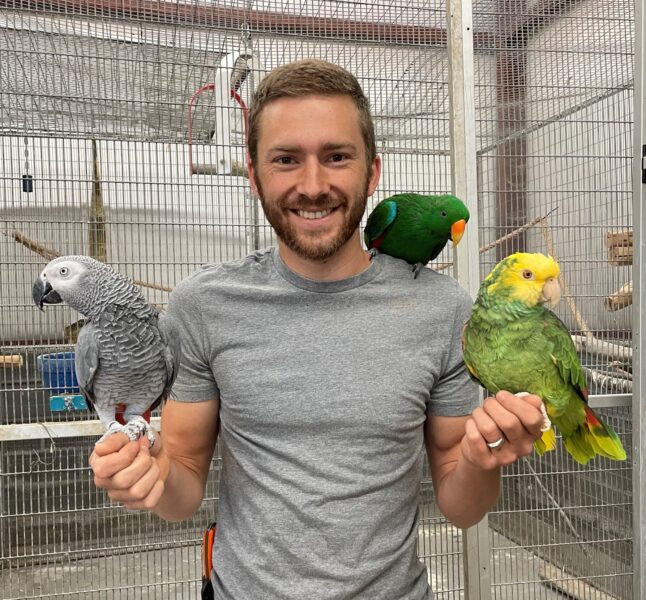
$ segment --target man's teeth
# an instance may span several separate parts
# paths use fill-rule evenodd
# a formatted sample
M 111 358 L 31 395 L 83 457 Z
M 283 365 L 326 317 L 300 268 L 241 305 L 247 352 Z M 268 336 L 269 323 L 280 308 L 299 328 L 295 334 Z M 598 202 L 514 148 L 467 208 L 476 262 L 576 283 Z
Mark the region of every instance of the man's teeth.
M 308 219 L 319 219 L 328 216 L 332 211 L 332 209 L 328 209 L 328 210 L 312 212 L 302 210 L 298 210 L 298 214 L 302 217 Z

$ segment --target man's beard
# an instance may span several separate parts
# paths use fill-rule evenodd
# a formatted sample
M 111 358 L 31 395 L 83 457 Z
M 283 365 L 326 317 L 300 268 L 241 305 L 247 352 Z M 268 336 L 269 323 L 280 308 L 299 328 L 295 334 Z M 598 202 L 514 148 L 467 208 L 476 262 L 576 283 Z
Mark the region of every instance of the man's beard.
M 256 178 L 256 185 L 265 216 L 275 231 L 279 239 L 293 252 L 304 259 L 321 261 L 330 258 L 340 250 L 348 241 L 358 228 L 366 208 L 368 196 L 368 178 L 366 177 L 364 188 L 354 199 L 349 199 L 344 196 L 320 196 L 315 199 L 311 199 L 307 197 L 299 197 L 295 203 L 288 203 L 285 198 L 279 198 L 277 202 L 271 203 L 266 202 L 260 183 Z M 315 231 L 311 233 L 300 231 L 288 220 L 283 210 L 286 205 L 291 209 L 324 210 L 332 206 L 339 206 L 338 211 L 345 211 L 343 224 L 331 239 L 325 234 L 323 241 Z

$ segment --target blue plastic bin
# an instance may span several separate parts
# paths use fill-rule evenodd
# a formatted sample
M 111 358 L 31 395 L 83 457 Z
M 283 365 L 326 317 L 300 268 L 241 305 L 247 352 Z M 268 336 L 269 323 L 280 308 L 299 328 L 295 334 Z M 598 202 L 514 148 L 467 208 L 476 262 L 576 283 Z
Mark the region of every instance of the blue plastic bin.
M 50 394 L 70 394 L 79 393 L 80 390 L 76 376 L 74 364 L 75 358 L 75 353 L 71 351 L 69 352 L 64 352 L 45 354 L 37 356 L 37 364 L 40 371 L 44 388 L 49 388 Z

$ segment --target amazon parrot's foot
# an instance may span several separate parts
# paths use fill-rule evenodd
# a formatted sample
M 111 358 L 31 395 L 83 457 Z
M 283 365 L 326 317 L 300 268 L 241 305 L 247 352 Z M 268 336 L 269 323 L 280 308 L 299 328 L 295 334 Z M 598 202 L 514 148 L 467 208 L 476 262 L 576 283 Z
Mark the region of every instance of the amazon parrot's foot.
M 415 280 L 418 276 L 421 270 L 425 265 L 422 263 L 417 263 L 413 266 L 412 271 L 413 273 L 413 277 Z
M 544 403 L 542 403 L 540 408 L 542 415 L 543 413 L 544 421 L 540 431 L 544 433 L 548 431 L 552 427 L 552 423 L 547 413 Z M 519 392 L 515 394 L 518 397 L 523 397 L 529 395 L 529 392 Z
M 370 248 L 368 252 L 370 259 L 371 260 L 375 258 L 379 253 L 378 249 L 376 248 Z

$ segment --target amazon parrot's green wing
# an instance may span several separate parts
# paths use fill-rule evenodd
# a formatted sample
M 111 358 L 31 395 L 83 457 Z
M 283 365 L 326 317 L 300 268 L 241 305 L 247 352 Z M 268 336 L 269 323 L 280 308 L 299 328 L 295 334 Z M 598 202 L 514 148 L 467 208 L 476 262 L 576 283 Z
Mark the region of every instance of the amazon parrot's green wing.
M 467 325 L 466 323 L 462 330 L 461 339 L 462 348 L 463 352 L 463 359 L 468 372 L 472 380 L 481 386 L 486 387 L 479 378 L 474 367 L 471 363 L 469 359 L 469 354 L 467 351 L 465 338 L 467 334 Z
M 388 199 L 379 203 L 370 214 L 364 232 L 364 238 L 367 248 L 371 249 L 374 248 L 378 249 L 382 242 L 385 234 L 397 217 L 397 205 L 396 200 Z
M 553 312 L 546 310 L 541 317 L 544 325 L 543 333 L 551 348 L 550 355 L 564 382 L 568 383 L 572 386 L 583 401 L 587 403 L 588 392 L 586 379 L 570 334 L 566 326 Z
M 544 316 L 544 334 L 552 346 L 551 357 L 563 381 L 571 386 L 583 403 L 576 406 L 571 400 L 569 408 L 554 416 L 554 421 L 563 435 L 564 444 L 571 455 L 579 462 L 584 464 L 597 453 L 616 460 L 625 460 L 626 454 L 622 444 L 616 433 L 601 420 L 587 404 L 588 394 L 586 377 L 578 358 L 575 346 L 565 325 L 554 313 L 546 310 Z M 577 411 L 581 416 L 577 417 Z

